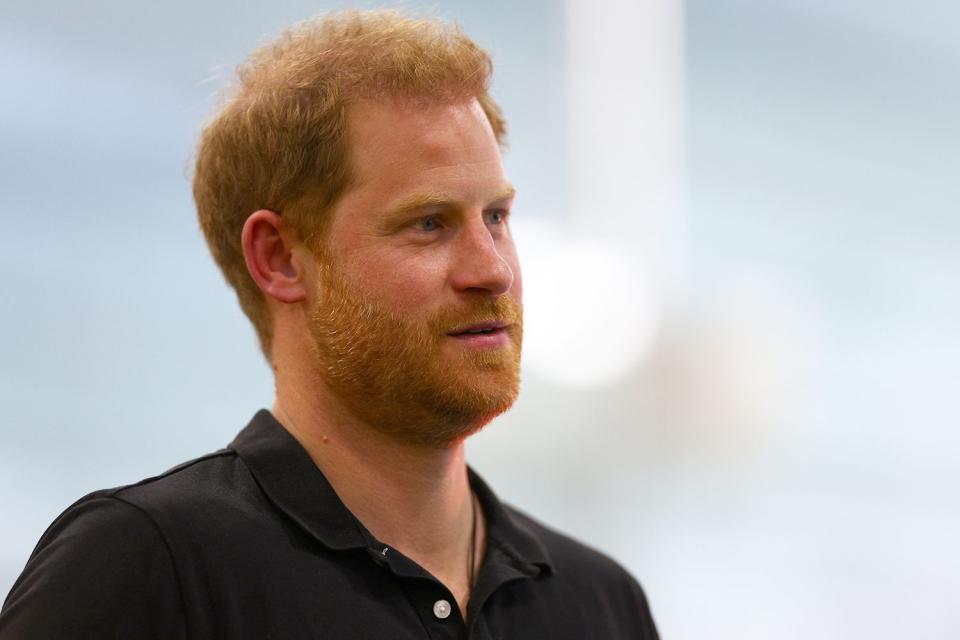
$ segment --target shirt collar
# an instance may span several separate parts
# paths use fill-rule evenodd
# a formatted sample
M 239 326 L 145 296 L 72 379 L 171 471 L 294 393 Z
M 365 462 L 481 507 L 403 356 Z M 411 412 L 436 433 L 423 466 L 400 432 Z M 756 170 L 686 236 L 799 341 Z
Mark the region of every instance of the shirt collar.
M 323 474 L 297 440 L 266 410 L 259 410 L 229 446 L 247 466 L 271 502 L 306 531 L 327 547 L 336 550 L 372 548 L 379 544 L 345 506 Z M 548 551 L 536 534 L 503 505 L 490 488 L 472 469 L 468 469 L 469 481 L 485 513 L 489 545 L 495 545 L 513 560 L 516 568 L 526 575 L 534 575 L 542 570 L 552 572 L 552 564 Z

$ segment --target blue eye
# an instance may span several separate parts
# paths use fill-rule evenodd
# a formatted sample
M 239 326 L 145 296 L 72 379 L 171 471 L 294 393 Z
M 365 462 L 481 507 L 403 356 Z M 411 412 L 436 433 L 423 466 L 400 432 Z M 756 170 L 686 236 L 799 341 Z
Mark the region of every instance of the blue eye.
M 433 231 L 438 230 L 440 226 L 438 220 L 435 216 L 429 216 L 419 220 L 418 225 L 418 229 L 425 231 Z
M 487 219 L 488 223 L 498 225 L 503 224 L 506 220 L 508 213 L 506 210 L 499 209 L 493 210 L 487 213 Z

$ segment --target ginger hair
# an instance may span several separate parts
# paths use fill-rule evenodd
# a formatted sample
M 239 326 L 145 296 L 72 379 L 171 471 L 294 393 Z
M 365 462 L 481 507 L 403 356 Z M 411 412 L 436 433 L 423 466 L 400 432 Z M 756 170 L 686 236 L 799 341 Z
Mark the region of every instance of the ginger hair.
M 238 68 L 236 81 L 225 93 L 215 114 L 203 127 L 196 154 L 193 189 L 200 225 L 212 254 L 228 283 L 235 289 L 240 306 L 255 327 L 262 352 L 270 362 L 273 326 L 265 297 L 248 272 L 241 245 L 241 229 L 251 213 L 265 208 L 279 213 L 288 229 L 309 247 L 320 249 L 331 209 L 352 183 L 347 122 L 348 105 L 359 100 L 407 99 L 412 100 L 453 100 L 477 98 L 501 147 L 505 141 L 506 125 L 500 109 L 488 93 L 493 66 L 489 55 L 462 32 L 461 27 L 430 18 L 411 18 L 394 11 L 347 11 L 318 16 L 292 26 L 275 39 L 254 51 Z

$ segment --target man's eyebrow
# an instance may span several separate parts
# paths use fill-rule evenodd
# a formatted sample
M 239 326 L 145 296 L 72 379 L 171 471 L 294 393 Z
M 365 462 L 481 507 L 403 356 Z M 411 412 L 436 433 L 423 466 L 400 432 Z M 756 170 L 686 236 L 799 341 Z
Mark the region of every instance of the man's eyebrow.
M 516 190 L 514 186 L 509 184 L 501 190 L 491 201 L 494 202 L 511 199 L 516 195 Z
M 403 201 L 389 211 L 387 217 L 392 219 L 404 216 L 430 207 L 447 208 L 457 206 L 458 200 L 442 193 L 423 193 L 411 197 Z M 490 203 L 509 199 L 514 197 L 516 190 L 512 185 L 508 185 L 490 199 Z
M 428 208 L 433 207 L 450 207 L 455 201 L 451 198 L 441 193 L 422 193 L 406 199 L 396 206 L 391 209 L 388 213 L 388 218 L 396 218 Z
M 487 202 L 486 206 L 508 200 L 512 200 L 516 194 L 516 190 L 512 185 L 508 184 L 492 196 Z

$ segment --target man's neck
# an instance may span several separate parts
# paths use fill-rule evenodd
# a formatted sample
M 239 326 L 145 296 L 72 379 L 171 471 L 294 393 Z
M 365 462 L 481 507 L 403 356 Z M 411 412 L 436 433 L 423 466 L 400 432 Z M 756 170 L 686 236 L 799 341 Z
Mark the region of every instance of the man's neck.
M 478 565 L 484 538 L 483 518 L 477 518 L 477 541 L 472 541 L 474 511 L 466 469 L 463 442 L 444 448 L 405 444 L 358 420 L 328 393 L 311 385 L 311 392 L 306 394 L 285 386 L 278 380 L 274 415 L 308 452 L 346 506 L 377 539 L 397 549 L 429 571 L 449 588 L 464 612 L 469 588 L 467 584 L 469 549 L 475 543 Z

